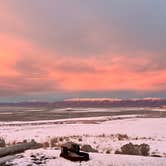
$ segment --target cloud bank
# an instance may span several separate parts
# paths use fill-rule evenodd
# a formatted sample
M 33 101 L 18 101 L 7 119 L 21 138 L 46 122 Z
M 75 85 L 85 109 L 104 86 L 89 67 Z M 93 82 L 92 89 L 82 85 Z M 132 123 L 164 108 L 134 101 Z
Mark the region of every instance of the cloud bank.
M 129 0 L 124 1 L 122 0 L 102 0 L 104 1 L 96 0 L 86 1 L 76 0 L 71 1 L 59 0 L 35 0 L 14 0 L 16 1 L 5 0 L 0 7 L 1 12 L 0 17 L 1 26 L 0 31 L 0 95 L 2 96 L 34 94 L 58 92 L 88 93 L 89 92 L 103 92 L 101 96 L 108 95 L 104 92 L 114 93 L 115 91 L 125 93 L 126 91 L 155 93 L 158 94 L 162 91 L 166 91 L 166 66 L 165 57 L 166 49 L 165 45 L 166 41 L 166 24 L 165 20 L 166 14 L 165 8 L 166 2 L 160 0 L 153 2 L 149 0 L 145 1 Z

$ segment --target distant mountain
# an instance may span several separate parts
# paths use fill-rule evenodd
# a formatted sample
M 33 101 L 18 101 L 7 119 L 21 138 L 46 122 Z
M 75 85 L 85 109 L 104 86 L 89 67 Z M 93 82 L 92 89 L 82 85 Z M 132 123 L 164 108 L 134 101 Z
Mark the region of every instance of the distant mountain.
M 165 107 L 166 105 L 166 99 L 153 98 L 135 99 L 111 99 L 107 98 L 97 99 L 91 99 L 86 98 L 82 99 L 69 99 L 64 101 L 54 102 L 29 102 L 11 103 L 0 103 L 0 106 L 24 106 L 45 107 L 55 107 L 59 108 L 68 107 Z

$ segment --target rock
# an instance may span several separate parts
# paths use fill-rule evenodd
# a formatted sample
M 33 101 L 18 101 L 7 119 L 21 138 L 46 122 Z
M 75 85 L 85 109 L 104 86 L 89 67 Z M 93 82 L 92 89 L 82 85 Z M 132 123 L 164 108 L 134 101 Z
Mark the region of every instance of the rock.
M 68 142 L 64 144 L 61 146 L 61 152 L 60 157 L 62 157 L 71 161 L 81 161 L 79 162 L 84 161 L 88 161 L 89 159 L 89 155 L 88 153 L 80 152 L 80 148 L 79 145 L 72 142 Z

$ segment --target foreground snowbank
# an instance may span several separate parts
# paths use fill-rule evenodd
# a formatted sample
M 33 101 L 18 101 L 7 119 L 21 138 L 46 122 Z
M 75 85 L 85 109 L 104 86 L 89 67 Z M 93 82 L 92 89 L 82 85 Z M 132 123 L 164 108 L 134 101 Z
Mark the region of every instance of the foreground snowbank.
M 159 158 L 147 157 L 137 156 L 117 155 L 106 154 L 92 153 L 90 155 L 91 160 L 87 162 L 82 162 L 81 164 L 77 162 L 75 163 L 59 157 L 59 155 L 60 151 L 56 150 L 44 150 L 40 149 L 42 150 L 30 150 L 24 153 L 23 157 L 16 159 L 13 161 L 11 163 L 18 166 L 26 166 L 32 164 L 33 166 L 37 166 L 31 156 L 44 156 L 47 158 L 44 163 L 43 165 L 48 166 L 93 166 L 138 166 L 165 166 L 166 160 L 166 158 Z

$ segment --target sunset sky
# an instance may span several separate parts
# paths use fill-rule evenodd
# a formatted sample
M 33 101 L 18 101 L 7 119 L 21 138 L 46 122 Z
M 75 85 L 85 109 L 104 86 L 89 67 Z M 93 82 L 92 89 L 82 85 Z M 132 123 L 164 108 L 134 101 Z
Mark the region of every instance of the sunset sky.
M 166 97 L 166 0 L 0 0 L 0 101 L 43 100 L 58 100 L 66 98 L 85 97 L 116 97 L 120 98 L 151 97 Z

